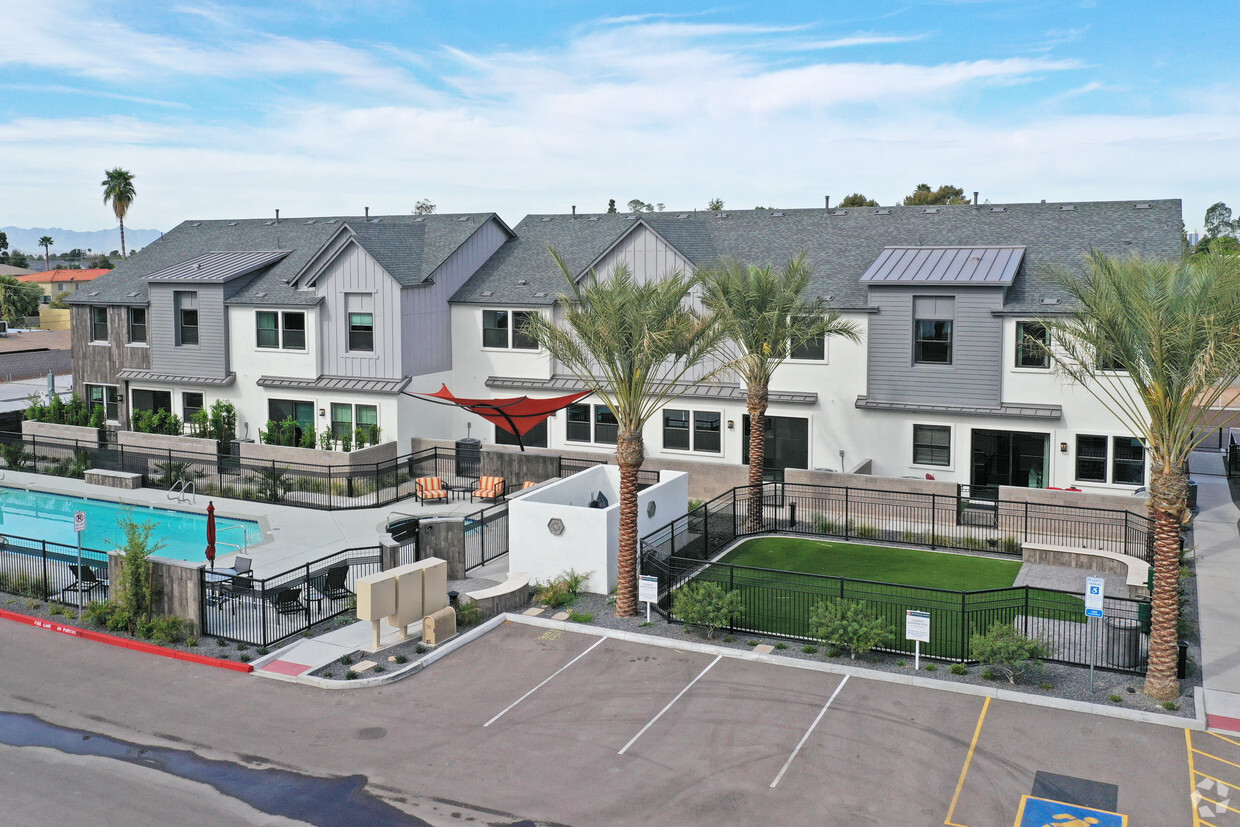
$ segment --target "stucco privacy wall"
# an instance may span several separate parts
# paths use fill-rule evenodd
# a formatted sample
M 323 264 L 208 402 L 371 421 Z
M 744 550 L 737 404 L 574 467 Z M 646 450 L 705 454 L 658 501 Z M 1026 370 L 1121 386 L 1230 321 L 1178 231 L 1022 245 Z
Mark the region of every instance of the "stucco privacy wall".
M 619 468 L 614 466 L 599 466 L 533 490 L 509 503 L 509 570 L 528 572 L 532 580 L 547 580 L 569 569 L 590 574 L 584 590 L 605 595 L 615 587 L 617 580 L 617 557 L 619 537 Z M 638 492 L 638 537 L 687 513 L 688 475 L 676 472 L 662 472 L 658 483 Z M 588 504 L 601 491 L 610 503 L 606 509 L 589 508 Z M 553 529 L 553 520 L 563 527 L 558 534 Z

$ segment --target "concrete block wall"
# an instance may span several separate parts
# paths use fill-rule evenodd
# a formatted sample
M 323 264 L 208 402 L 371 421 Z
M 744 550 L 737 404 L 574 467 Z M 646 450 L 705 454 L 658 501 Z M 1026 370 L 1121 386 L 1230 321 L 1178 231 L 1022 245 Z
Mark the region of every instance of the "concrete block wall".
M 205 455 L 203 459 L 214 458 L 217 453 L 217 444 L 212 440 L 186 436 L 159 434 L 151 434 L 133 431 L 122 430 L 116 432 L 115 437 L 117 444 L 130 448 L 153 451 L 170 451 L 182 454 Z
M 243 459 L 284 463 L 302 466 L 338 467 L 366 465 L 394 460 L 397 455 L 397 441 L 392 441 L 349 452 L 271 445 L 256 442 L 252 443 L 240 443 L 240 454 Z
M 77 440 L 83 448 L 91 447 L 96 448 L 100 446 L 100 433 L 99 429 L 87 426 L 77 426 L 54 423 L 23 420 L 21 424 L 23 435 L 32 436 L 36 438 L 44 437 L 49 439 L 64 440 Z

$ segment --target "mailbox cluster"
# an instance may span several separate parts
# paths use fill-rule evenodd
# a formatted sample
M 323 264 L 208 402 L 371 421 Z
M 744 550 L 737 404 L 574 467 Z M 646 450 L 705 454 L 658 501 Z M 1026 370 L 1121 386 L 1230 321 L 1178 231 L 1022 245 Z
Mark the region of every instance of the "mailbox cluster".
M 357 608 L 358 619 L 372 622 L 374 649 L 380 647 L 380 621 L 385 620 L 391 626 L 399 630 L 403 641 L 408 638 L 408 627 L 419 620 L 423 621 L 423 635 L 425 642 L 434 644 L 455 634 L 455 612 L 448 606 L 447 585 L 447 562 L 434 558 L 424 560 L 358 578 L 356 582 Z

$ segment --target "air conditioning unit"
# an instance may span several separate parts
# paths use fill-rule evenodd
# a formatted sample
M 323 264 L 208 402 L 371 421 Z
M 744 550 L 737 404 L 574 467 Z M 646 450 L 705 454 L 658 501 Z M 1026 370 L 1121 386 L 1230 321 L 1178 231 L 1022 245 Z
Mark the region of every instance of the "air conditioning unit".
M 0 319 L 0 337 L 8 337 L 8 322 Z

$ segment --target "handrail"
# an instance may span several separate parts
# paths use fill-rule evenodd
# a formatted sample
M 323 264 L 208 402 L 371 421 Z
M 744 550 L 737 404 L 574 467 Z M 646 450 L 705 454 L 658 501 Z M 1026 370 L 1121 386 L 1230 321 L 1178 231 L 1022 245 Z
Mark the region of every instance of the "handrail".
M 245 526 L 238 524 L 228 525 L 218 529 L 217 533 L 221 533 L 228 530 L 238 530 L 242 531 L 243 545 L 239 545 L 231 543 L 224 543 L 234 547 L 239 551 L 243 551 L 248 549 L 248 534 L 245 530 Z
M 171 486 L 167 495 L 170 500 L 175 499 L 179 502 L 183 503 L 189 500 L 191 503 L 196 505 L 196 490 L 193 480 L 179 480 Z

